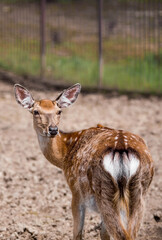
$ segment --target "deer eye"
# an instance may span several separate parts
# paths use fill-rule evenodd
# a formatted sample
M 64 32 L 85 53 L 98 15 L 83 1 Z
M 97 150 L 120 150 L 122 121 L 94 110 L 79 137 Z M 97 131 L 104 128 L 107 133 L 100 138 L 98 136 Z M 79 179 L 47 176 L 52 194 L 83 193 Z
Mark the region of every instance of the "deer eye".
M 40 115 L 38 114 L 40 113 L 36 110 L 34 110 L 34 116 Z
M 61 110 L 57 112 L 57 115 L 60 115 L 62 111 Z

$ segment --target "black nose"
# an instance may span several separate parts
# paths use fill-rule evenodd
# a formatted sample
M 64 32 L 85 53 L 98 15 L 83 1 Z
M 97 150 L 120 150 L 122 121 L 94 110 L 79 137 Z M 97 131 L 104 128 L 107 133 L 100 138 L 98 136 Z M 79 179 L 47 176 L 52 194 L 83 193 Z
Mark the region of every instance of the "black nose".
M 54 126 L 49 126 L 49 133 L 52 135 L 56 135 L 58 132 L 58 127 L 57 126 L 53 127 Z

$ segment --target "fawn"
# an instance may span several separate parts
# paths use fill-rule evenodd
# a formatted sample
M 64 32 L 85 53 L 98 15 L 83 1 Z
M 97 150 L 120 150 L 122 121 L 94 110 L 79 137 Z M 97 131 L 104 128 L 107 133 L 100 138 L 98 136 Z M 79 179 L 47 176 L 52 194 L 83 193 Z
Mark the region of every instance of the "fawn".
M 102 240 L 133 240 L 136 238 L 142 219 L 145 197 L 152 179 L 154 171 L 153 161 L 149 152 L 142 138 L 132 133 L 121 130 L 115 130 L 101 125 L 80 131 L 66 133 L 59 130 L 58 126 L 62 109 L 67 107 L 74 103 L 80 92 L 81 88 L 80 84 L 76 84 L 65 90 L 53 101 L 42 99 L 44 100 L 35 101 L 27 89 L 17 83 L 14 88 L 17 102 L 32 113 L 34 126 L 40 147 L 45 157 L 53 164 L 63 170 L 68 184 L 72 193 L 72 211 L 74 223 L 73 230 L 73 240 L 81 240 L 86 207 L 89 207 L 99 213 L 101 217 L 101 226 L 100 235 Z

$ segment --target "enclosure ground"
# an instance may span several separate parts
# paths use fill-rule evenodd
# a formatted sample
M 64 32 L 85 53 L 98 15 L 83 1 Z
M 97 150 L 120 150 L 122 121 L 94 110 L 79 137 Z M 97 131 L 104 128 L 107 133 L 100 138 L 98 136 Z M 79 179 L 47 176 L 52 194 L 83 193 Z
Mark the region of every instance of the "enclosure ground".
M 43 156 L 39 148 L 34 130 L 32 126 L 32 117 L 30 113 L 17 105 L 14 99 L 13 92 L 13 86 L 0 81 L 0 84 L 0 167 L 0 240 L 14 240 L 18 239 L 23 240 L 72 240 L 72 234 L 71 195 L 61 170 L 51 165 Z M 161 112 L 162 106 L 162 100 L 155 97 L 151 97 L 147 99 L 128 99 L 127 96 L 112 97 L 94 94 L 81 95 L 75 104 L 71 107 L 63 112 L 60 128 L 65 131 L 78 130 L 94 126 L 98 123 L 115 128 L 127 130 L 142 136 L 148 145 L 155 161 L 155 176 L 148 195 L 146 203 L 146 210 L 142 227 L 137 240 L 160 240 L 162 235 L 162 160 L 161 162 L 162 150 L 161 144 L 162 136 L 162 116 Z M 87 212 L 84 239 L 90 240 L 94 239 L 99 240 L 99 225 L 100 219 L 95 213 Z M 57 96 L 58 92 L 31 91 L 36 98 L 46 98 L 48 97 L 53 99 Z

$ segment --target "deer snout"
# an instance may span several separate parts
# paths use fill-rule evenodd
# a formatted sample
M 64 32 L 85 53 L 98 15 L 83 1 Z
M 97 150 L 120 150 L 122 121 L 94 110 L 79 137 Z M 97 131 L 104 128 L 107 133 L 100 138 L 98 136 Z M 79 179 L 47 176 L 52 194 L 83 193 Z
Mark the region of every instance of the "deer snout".
M 50 135 L 54 136 L 57 135 L 58 131 L 58 127 L 56 126 L 52 127 L 54 126 L 49 126 L 49 131 Z

